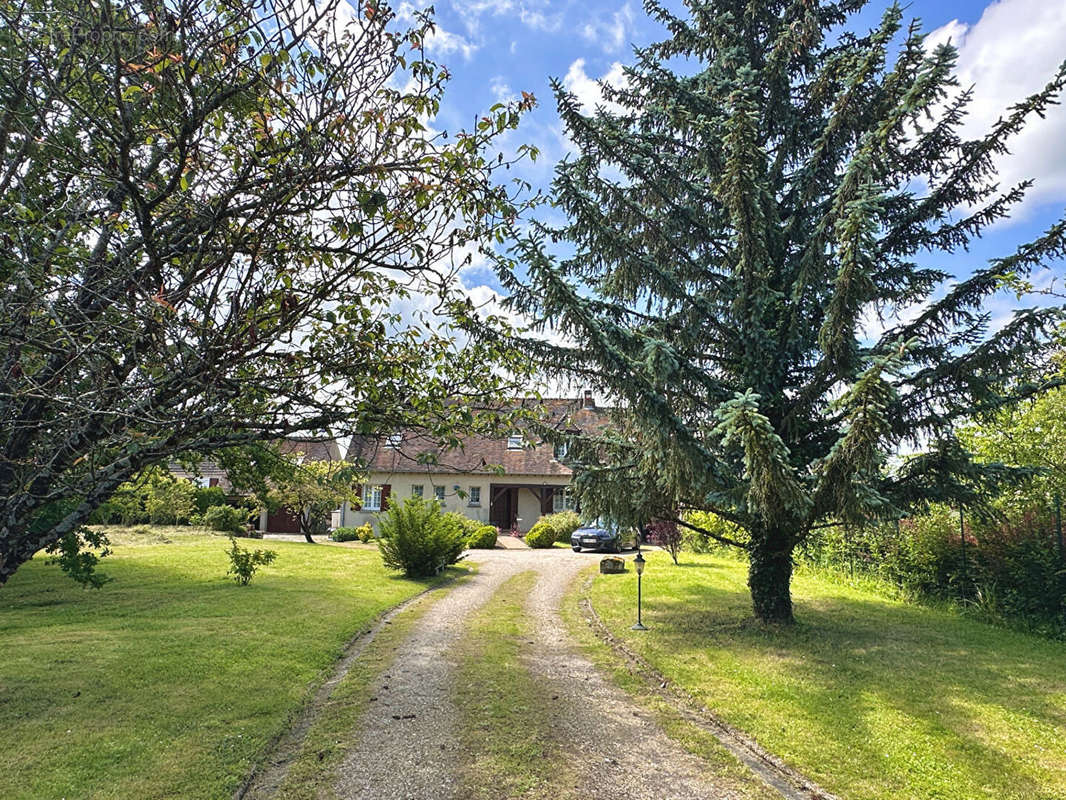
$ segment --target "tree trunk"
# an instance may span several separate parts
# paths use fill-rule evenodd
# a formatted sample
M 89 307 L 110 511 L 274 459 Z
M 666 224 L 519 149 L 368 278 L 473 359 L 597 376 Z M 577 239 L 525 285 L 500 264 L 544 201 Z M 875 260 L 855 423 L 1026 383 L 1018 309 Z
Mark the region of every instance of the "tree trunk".
M 20 534 L 13 530 L 9 529 L 4 537 L 0 539 L 0 586 L 4 585 L 20 566 L 30 560 L 36 553 L 57 541 L 60 537 L 50 533 L 35 535 L 24 533 Z
M 762 622 L 773 624 L 790 624 L 794 622 L 790 588 L 792 571 L 791 548 L 780 541 L 786 537 L 771 535 L 753 540 L 749 555 L 749 575 L 748 584 L 751 592 L 754 616 Z

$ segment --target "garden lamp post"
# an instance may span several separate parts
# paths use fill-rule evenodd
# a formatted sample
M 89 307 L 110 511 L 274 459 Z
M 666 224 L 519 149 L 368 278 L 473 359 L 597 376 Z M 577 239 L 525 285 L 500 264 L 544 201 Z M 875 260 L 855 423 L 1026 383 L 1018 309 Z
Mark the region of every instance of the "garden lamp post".
M 638 593 L 637 616 L 637 622 L 632 627 L 633 630 L 648 630 L 642 623 L 641 613 L 642 599 L 642 576 L 645 564 L 645 560 L 639 549 L 634 559 L 634 565 L 638 578 Z

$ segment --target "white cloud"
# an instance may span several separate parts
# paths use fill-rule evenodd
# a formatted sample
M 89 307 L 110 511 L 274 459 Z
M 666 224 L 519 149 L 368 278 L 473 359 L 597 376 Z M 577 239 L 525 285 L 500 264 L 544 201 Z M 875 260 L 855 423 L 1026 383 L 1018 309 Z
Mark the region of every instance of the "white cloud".
M 616 112 L 620 111 L 622 107 L 614 103 L 604 100 L 601 85 L 605 84 L 616 87 L 621 87 L 626 84 L 626 80 L 621 62 L 614 62 L 603 76 L 597 79 L 590 77 L 585 70 L 585 58 L 579 58 L 571 64 L 563 80 L 564 87 L 578 99 L 585 113 L 593 113 L 599 105 L 609 111 Z
M 486 15 L 496 16 L 511 12 L 515 6 L 512 0 L 470 0 L 466 2 L 462 0 L 455 0 L 452 4 L 455 13 L 459 15 L 470 34 L 476 34 L 480 32 L 481 18 Z
M 927 40 L 930 46 L 950 40 L 959 50 L 958 72 L 962 86 L 974 85 L 976 94 L 962 133 L 969 137 L 981 136 L 1013 104 L 1043 87 L 1064 59 L 1063 36 L 1066 31 L 1066 3 L 1061 0 L 1000 0 L 987 7 L 978 21 L 971 26 L 954 20 L 932 32 Z M 1035 183 L 1027 198 L 1027 204 L 1066 200 L 1066 111 L 1063 106 L 1052 106 L 1044 120 L 1034 116 L 1028 127 L 1009 143 L 1011 154 L 1000 159 L 1000 181 L 1003 188 L 1034 177 Z
M 585 58 L 580 58 L 572 62 L 563 80 L 564 88 L 576 97 L 584 114 L 594 114 L 599 107 L 610 113 L 621 113 L 625 111 L 621 105 L 604 99 L 602 88 L 603 83 L 614 87 L 624 87 L 627 83 L 622 64 L 615 61 L 601 78 L 594 78 L 588 75 L 585 68 Z M 557 140 L 557 147 L 560 152 L 560 158 L 564 155 L 575 151 L 575 146 L 563 126 L 558 123 L 551 128 Z
M 455 0 L 452 4 L 453 9 L 461 17 L 470 35 L 476 35 L 481 32 L 482 16 L 513 16 L 529 28 L 549 32 L 556 32 L 562 27 L 563 11 L 552 12 L 550 0 L 523 0 L 519 2 L 512 0 Z
M 460 53 L 465 60 L 469 60 L 479 47 L 460 35 L 443 30 L 439 27 L 435 27 L 431 33 L 426 37 L 425 43 L 426 51 L 432 55 L 448 55 L 456 52 Z
M 511 88 L 507 83 L 505 77 L 501 75 L 497 75 L 490 79 L 489 85 L 490 91 L 497 102 L 507 103 L 517 99 Z
M 586 24 L 581 31 L 583 37 L 587 40 L 600 46 L 606 53 L 616 53 L 629 43 L 629 39 L 634 23 L 634 12 L 629 2 L 612 14 L 610 19 L 596 19 Z
M 562 26 L 563 18 L 562 13 L 558 12 L 549 14 L 541 10 L 527 7 L 522 7 L 519 12 L 519 18 L 521 22 L 531 29 L 549 32 L 558 32 Z
M 469 60 L 478 49 L 479 45 L 472 42 L 461 35 L 445 30 L 435 23 L 433 28 L 424 41 L 425 51 L 432 56 L 446 56 L 458 52 L 465 60 Z M 406 1 L 399 4 L 395 11 L 396 19 L 409 24 L 415 21 L 416 8 L 411 3 Z

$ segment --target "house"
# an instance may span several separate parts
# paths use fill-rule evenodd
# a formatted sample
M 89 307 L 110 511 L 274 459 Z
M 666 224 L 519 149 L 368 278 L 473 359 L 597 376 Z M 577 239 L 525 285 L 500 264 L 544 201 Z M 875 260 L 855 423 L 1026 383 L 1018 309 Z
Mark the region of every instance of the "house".
M 289 437 L 280 441 L 279 452 L 283 455 L 292 456 L 297 462 L 340 460 L 340 447 L 334 439 Z M 224 469 L 214 461 L 204 460 L 198 466 L 196 475 L 175 464 L 170 464 L 170 471 L 175 477 L 188 479 L 200 487 L 220 487 L 230 495 L 234 495 L 233 487 Z M 262 532 L 281 533 L 300 533 L 298 516 L 289 509 L 282 508 L 270 513 L 265 508 L 259 511 L 257 529 Z
M 368 482 L 362 486 L 362 507 L 356 508 L 346 503 L 334 519 L 341 526 L 358 526 L 371 521 L 389 503 L 416 497 L 436 500 L 445 511 L 454 511 L 505 530 L 527 531 L 543 515 L 576 507 L 571 491 L 572 471 L 567 465 L 565 448 L 519 430 L 500 437 L 477 435 L 465 437 L 460 449 L 437 453 L 431 441 L 417 431 L 405 430 L 382 437 L 353 437 L 346 460 L 368 464 Z M 530 400 L 523 403 L 545 407 L 548 427 L 571 433 L 595 434 L 607 425 L 607 409 L 597 407 L 591 391 L 585 391 L 581 398 Z

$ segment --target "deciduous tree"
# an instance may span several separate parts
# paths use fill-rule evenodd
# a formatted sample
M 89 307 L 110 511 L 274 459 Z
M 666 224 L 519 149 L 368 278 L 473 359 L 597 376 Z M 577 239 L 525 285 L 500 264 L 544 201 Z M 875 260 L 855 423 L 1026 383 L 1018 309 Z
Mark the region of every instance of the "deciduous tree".
M 531 99 L 489 110 L 473 131 L 445 134 L 428 125 L 439 106 L 448 74 L 421 54 L 433 24 L 426 16 L 404 31 L 384 3 L 329 0 L 320 3 L 130 0 L 0 0 L 0 418 L 0 585 L 40 549 L 75 534 L 95 507 L 138 472 L 192 450 L 200 454 L 302 431 L 371 432 L 415 425 L 449 436 L 464 406 L 444 399 L 491 395 L 520 368 L 492 345 L 456 338 L 454 328 L 473 313 L 456 290 L 453 271 L 515 211 L 515 188 L 494 178 L 507 163 L 484 155 L 494 137 L 514 126 Z M 399 317 L 393 303 L 415 293 L 431 296 L 445 323 Z
M 323 460 L 319 461 L 297 462 L 286 459 L 287 463 L 282 465 L 271 479 L 271 487 L 265 499 L 267 503 L 289 509 L 298 519 L 301 532 L 308 542 L 314 542 L 313 535 L 325 536 L 328 532 L 331 512 L 346 502 L 359 504 L 361 500 L 357 488 L 362 473 L 356 466 L 345 461 Z

